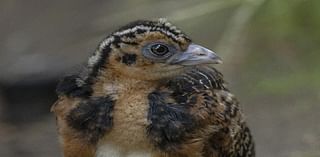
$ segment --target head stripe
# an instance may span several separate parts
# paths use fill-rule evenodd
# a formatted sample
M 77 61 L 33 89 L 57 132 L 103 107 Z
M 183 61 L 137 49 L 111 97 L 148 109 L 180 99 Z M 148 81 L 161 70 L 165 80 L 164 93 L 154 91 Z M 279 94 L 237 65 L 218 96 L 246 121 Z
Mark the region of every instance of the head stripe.
M 192 41 L 178 29 L 170 23 L 163 19 L 159 19 L 158 21 L 136 21 L 122 27 L 118 30 L 114 32 L 100 43 L 94 54 L 89 58 L 88 62 L 88 66 L 87 70 L 84 70 L 83 74 L 79 74 L 81 76 L 77 82 L 81 85 L 87 84 L 91 84 L 93 79 L 98 75 L 100 69 L 105 66 L 110 52 L 112 51 L 113 47 L 119 47 L 119 43 L 122 42 L 122 38 L 126 37 L 126 39 L 131 40 L 137 35 L 142 34 L 148 32 L 160 32 L 164 34 L 174 41 L 180 44 L 180 40 L 187 41 Z

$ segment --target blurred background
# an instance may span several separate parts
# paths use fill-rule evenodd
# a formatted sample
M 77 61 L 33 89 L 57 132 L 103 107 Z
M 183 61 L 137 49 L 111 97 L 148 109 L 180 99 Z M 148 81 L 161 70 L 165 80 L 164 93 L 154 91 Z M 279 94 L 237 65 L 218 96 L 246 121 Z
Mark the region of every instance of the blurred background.
M 24 1 L 20 0 L 0 0 L 0 137 L 0 157 L 61 157 L 53 114 L 48 111 L 56 98 L 54 91 L 58 79 L 69 73 L 81 69 L 101 39 L 120 26 L 136 19 L 152 19 L 160 17 L 166 17 L 190 36 L 196 42 L 206 46 L 215 51 L 223 58 L 224 64 L 217 66 L 224 74 L 230 88 L 240 101 L 256 142 L 257 157 L 320 157 L 320 151 L 320 0 L 184 0 L 103 0 L 75 0 L 61 1 L 43 0 L 39 1 L 33 0 Z

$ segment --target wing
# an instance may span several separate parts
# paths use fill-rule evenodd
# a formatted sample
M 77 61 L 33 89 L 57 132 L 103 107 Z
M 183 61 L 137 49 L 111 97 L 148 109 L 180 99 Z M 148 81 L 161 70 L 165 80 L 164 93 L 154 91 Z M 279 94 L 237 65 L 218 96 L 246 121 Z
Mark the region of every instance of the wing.
M 170 155 L 167 156 L 199 156 L 208 157 L 219 156 L 238 157 L 253 156 L 253 145 L 251 139 L 250 133 L 245 124 L 238 103 L 233 95 L 226 89 L 221 73 L 212 68 L 202 67 L 204 68 L 198 68 L 181 75 L 170 81 L 164 86 L 160 87 L 148 95 L 150 106 L 148 117 L 150 124 L 147 130 L 148 136 L 152 142 L 159 150 Z
M 51 111 L 55 113 L 57 121 L 58 131 L 63 149 L 65 157 L 95 157 L 96 142 L 112 127 L 112 119 L 111 114 L 113 107 L 113 101 L 109 96 L 103 97 L 90 97 L 90 88 L 81 87 L 76 84 L 76 76 L 69 76 L 65 78 L 58 84 L 57 91 L 59 98 L 56 103 L 52 106 Z

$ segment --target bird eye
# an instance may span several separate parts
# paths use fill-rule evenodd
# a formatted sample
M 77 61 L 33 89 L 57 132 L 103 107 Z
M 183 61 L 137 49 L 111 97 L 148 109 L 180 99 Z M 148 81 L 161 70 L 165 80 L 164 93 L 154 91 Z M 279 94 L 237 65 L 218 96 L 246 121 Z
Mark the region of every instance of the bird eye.
M 169 48 L 166 46 L 162 44 L 154 44 L 156 45 L 152 45 L 151 48 L 152 53 L 153 53 L 158 56 L 162 56 L 168 53 L 169 52 Z
M 177 50 L 174 46 L 167 43 L 161 42 L 153 42 L 145 45 L 144 46 L 142 49 L 143 56 L 154 61 L 159 62 L 163 62 L 171 56 L 177 52 Z

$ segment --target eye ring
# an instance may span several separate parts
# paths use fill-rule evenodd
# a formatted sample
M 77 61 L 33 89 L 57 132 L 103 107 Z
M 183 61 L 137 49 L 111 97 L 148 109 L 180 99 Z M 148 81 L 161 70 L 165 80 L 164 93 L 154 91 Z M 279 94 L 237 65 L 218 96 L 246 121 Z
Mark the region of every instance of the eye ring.
M 158 56 L 162 56 L 166 55 L 169 51 L 169 49 L 166 45 L 158 43 L 153 45 L 150 47 L 151 52 L 156 55 Z
M 163 42 L 150 42 L 152 43 L 148 43 L 142 47 L 142 52 L 143 56 L 156 62 L 165 62 L 165 60 L 177 52 L 178 52 L 177 48 L 173 45 L 168 44 Z

